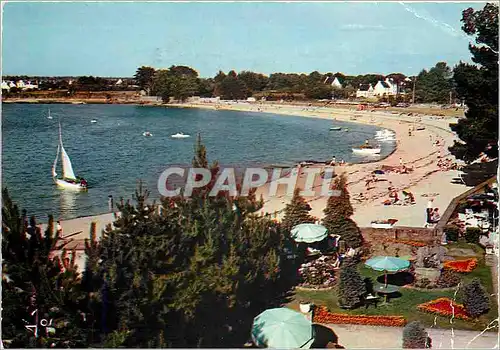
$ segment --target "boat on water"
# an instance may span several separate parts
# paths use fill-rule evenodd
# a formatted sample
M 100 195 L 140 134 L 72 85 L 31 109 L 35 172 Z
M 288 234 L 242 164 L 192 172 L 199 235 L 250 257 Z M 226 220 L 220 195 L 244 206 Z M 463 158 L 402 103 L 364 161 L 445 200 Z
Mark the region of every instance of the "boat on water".
M 53 119 L 53 118 L 50 113 L 50 109 L 49 108 L 48 113 L 47 119 Z
M 144 131 L 146 132 L 143 132 L 143 136 L 147 137 L 151 137 L 154 135 L 150 132 L 148 131 Z
M 186 134 L 185 134 L 181 132 L 179 133 L 178 133 L 170 136 L 173 138 L 187 138 L 191 136 Z
M 370 155 L 380 154 L 381 150 L 380 146 L 374 147 L 376 146 L 373 146 L 367 142 L 365 142 L 365 144 L 360 146 L 356 148 L 352 148 L 353 153 Z
M 339 131 L 343 128 L 339 127 L 330 127 L 330 129 L 328 130 L 333 131 Z
M 68 189 L 79 190 L 87 190 L 88 186 L 86 180 L 80 177 L 75 176 L 71 162 L 69 157 L 63 146 L 62 138 L 61 126 L 59 122 L 59 142 L 56 157 L 53 164 L 52 171 L 52 176 L 54 181 L 56 185 L 62 188 Z M 62 177 L 58 177 L 58 175 L 56 172 L 59 155 L 61 152 L 62 166 Z
M 97 123 L 97 120 L 96 119 L 92 119 L 91 122 L 92 123 Z

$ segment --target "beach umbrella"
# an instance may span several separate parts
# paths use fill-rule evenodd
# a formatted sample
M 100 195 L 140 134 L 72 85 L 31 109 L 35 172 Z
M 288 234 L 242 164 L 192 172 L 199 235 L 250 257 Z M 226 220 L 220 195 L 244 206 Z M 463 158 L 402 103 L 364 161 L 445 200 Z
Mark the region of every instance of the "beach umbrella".
M 256 345 L 260 347 L 277 348 L 302 348 L 306 349 L 310 348 L 314 340 L 312 322 L 307 319 L 304 315 L 288 308 L 276 308 L 267 310 L 256 316 L 254 320 L 251 333 L 252 339 Z
M 385 284 L 387 287 L 387 273 L 389 272 L 393 273 L 403 271 L 409 268 L 410 262 L 406 260 L 394 257 L 384 256 L 380 256 L 369 259 L 365 262 L 365 266 L 369 267 L 377 271 L 383 271 L 385 274 Z
M 291 231 L 291 236 L 294 241 L 299 242 L 312 243 L 321 241 L 327 237 L 327 229 L 323 225 L 306 223 L 304 224 L 300 224 L 293 227 Z

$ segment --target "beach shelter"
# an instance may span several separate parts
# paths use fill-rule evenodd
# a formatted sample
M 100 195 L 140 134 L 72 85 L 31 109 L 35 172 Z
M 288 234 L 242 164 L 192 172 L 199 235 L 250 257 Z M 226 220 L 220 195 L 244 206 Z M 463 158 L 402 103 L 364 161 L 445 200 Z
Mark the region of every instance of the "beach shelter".
M 300 224 L 293 227 L 291 231 L 291 237 L 295 242 L 299 242 L 312 243 L 321 241 L 327 237 L 327 229 L 323 225 L 307 223 L 303 223 L 305 224 Z
M 370 259 L 365 262 L 365 266 L 369 267 L 377 271 L 383 271 L 385 275 L 385 286 L 387 286 L 387 272 L 394 273 L 403 271 L 409 268 L 410 262 L 406 260 L 394 257 L 384 256 L 379 256 Z
M 254 320 L 251 333 L 252 339 L 255 344 L 260 347 L 275 348 L 301 348 L 306 349 L 310 348 L 314 340 L 312 322 L 307 319 L 304 315 L 288 308 L 273 308 L 265 311 L 258 315 Z

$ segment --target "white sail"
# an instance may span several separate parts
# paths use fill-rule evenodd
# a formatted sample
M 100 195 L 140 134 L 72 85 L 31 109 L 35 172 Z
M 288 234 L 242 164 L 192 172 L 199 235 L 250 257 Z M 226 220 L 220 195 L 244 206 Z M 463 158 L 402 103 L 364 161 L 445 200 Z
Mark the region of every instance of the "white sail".
M 70 159 L 64 148 L 65 147 L 61 147 L 62 162 L 63 172 L 63 178 L 69 179 L 76 180 L 76 177 L 74 173 Z
M 56 177 L 57 175 L 56 171 L 57 163 L 59 155 L 60 149 L 60 145 L 58 145 L 56 157 L 54 161 L 54 163 L 52 169 L 52 173 L 53 177 Z
M 76 177 L 74 173 L 70 159 L 63 146 L 62 139 L 61 126 L 59 123 L 59 136 L 60 140 L 61 156 L 62 160 L 63 178 L 74 180 L 76 180 Z

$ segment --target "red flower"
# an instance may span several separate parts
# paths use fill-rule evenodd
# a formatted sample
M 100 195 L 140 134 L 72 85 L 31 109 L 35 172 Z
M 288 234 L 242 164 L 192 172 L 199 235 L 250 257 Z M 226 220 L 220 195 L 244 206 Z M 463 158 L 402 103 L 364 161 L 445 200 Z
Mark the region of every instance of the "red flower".
M 458 272 L 471 272 L 477 265 L 477 259 L 473 258 L 470 259 L 449 261 L 444 261 L 444 268 L 452 270 Z
M 392 326 L 399 327 L 404 326 L 407 322 L 405 318 L 401 316 L 379 316 L 357 315 L 339 314 L 331 313 L 324 307 L 319 307 L 315 313 L 313 322 L 317 323 L 346 324 L 375 325 L 382 326 Z
M 464 306 L 456 303 L 448 298 L 440 298 L 418 305 L 417 308 L 421 311 L 437 314 L 443 316 L 449 317 L 453 315 L 457 318 L 468 320 L 469 317 Z

